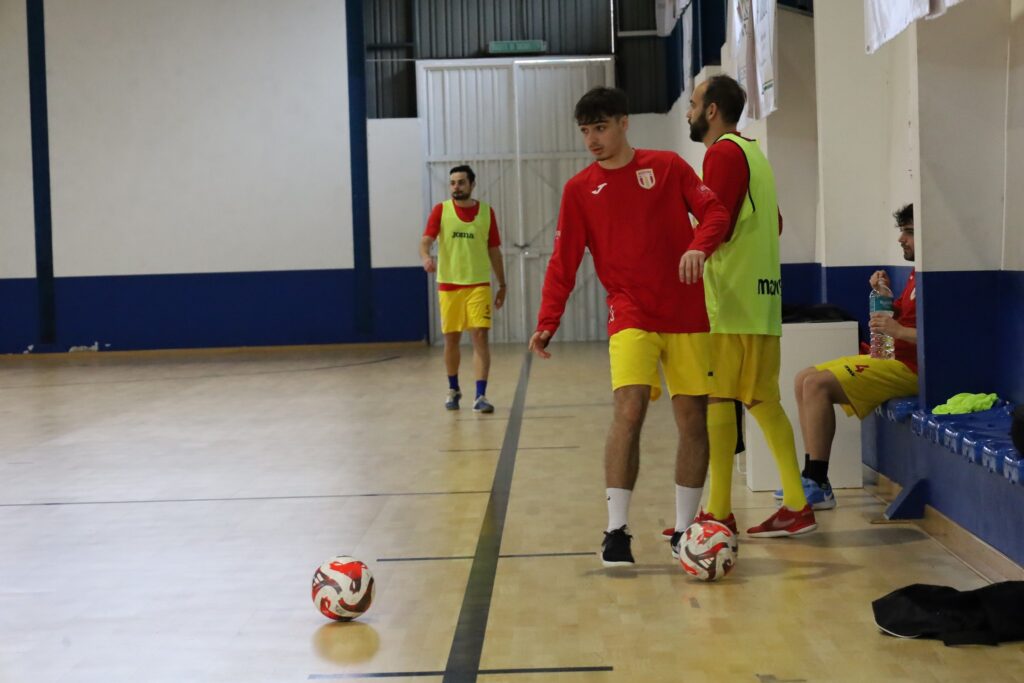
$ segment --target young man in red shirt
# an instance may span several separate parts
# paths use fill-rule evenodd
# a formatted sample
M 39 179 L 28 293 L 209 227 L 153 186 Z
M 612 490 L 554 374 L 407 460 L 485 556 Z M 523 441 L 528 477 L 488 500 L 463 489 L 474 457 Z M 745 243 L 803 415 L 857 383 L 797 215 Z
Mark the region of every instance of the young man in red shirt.
M 474 367 L 476 379 L 476 396 L 472 410 L 481 413 L 492 413 L 495 409 L 486 397 L 490 360 L 488 332 L 491 326 L 491 288 L 490 277 L 492 268 L 498 281 L 498 290 L 494 297 L 494 309 L 500 309 L 505 301 L 506 285 L 497 221 L 493 210 L 485 203 L 472 198 L 476 175 L 469 165 L 459 165 L 450 170 L 451 199 L 436 205 L 429 217 L 420 245 L 420 254 L 426 273 L 437 272 L 442 330 L 445 341 L 445 362 L 450 386 L 445 403 L 446 410 L 459 410 L 462 394 L 459 384 L 460 344 L 463 331 L 470 330 L 474 351 Z M 440 245 L 437 262 L 429 254 L 435 240 Z
M 622 90 L 600 87 L 590 91 L 576 104 L 575 117 L 585 143 L 597 161 L 565 183 L 554 250 L 547 269 L 537 327 L 528 347 L 543 358 L 551 357 L 546 347 L 557 329 L 585 249 L 591 250 L 597 275 L 607 291 L 609 346 L 615 412 L 606 442 L 605 467 L 608 522 L 601 553 L 604 566 L 632 565 L 631 537 L 628 531 L 628 506 L 638 473 L 640 434 L 649 401 L 660 396 L 659 361 L 664 372 L 679 433 L 675 477 L 677 530 L 690 526 L 699 505 L 708 466 L 706 409 L 712 374 L 708 335 L 709 327 L 701 279 L 705 260 L 728 232 L 729 214 L 686 162 L 675 153 L 633 149 L 627 141 L 628 103 Z M 696 232 L 690 225 L 690 212 L 701 222 Z
M 897 397 L 918 395 L 916 310 L 916 271 L 912 271 L 901 296 L 894 304 L 894 316 L 874 313 L 869 322 L 871 330 L 894 338 L 895 359 L 873 358 L 867 355 L 838 358 L 800 371 L 795 378 L 795 391 L 801 428 L 806 449 L 803 483 L 808 501 L 817 509 L 835 508 L 836 502 L 827 474 L 832 442 L 836 427 L 833 405 L 841 405 L 847 415 L 863 419 L 884 401 Z M 905 260 L 913 262 L 915 258 L 913 205 L 909 204 L 894 213 L 896 225 L 900 230 L 898 241 Z M 872 290 L 882 284 L 891 291 L 891 284 L 887 272 L 879 269 L 868 280 Z

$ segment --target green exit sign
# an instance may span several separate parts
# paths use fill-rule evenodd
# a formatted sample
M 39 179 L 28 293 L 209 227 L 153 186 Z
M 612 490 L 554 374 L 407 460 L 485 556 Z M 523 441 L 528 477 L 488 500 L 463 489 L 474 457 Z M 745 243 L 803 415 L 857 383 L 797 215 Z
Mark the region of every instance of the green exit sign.
M 539 53 L 547 53 L 547 48 L 546 41 L 542 40 L 503 40 L 489 42 L 489 54 L 516 54 Z

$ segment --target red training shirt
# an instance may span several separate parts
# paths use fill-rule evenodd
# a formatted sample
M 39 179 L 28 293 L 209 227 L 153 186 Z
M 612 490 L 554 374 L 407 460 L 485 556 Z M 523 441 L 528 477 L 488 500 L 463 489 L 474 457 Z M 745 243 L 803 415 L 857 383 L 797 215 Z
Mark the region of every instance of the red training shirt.
M 442 210 L 442 203 L 438 203 L 433 209 L 429 217 L 423 234 L 436 240 L 440 233 Z M 456 214 L 461 221 L 468 223 L 474 221 L 479 211 L 480 204 L 478 202 L 470 207 L 463 207 L 453 203 Z M 491 220 L 488 241 L 488 248 L 500 247 L 501 243 L 495 213 L 492 206 L 490 210 Z M 447 283 L 438 283 L 439 291 L 446 291 L 483 286 L 490 286 L 490 281 L 467 285 L 463 285 Z
M 605 170 L 596 161 L 568 181 L 564 187 L 553 253 L 547 268 L 537 329 L 556 332 L 586 247 L 591 251 L 597 275 L 607 291 L 609 336 L 629 327 L 650 332 L 683 333 L 709 332 L 702 281 L 688 286 L 679 280 L 678 262 L 685 251 L 698 249 L 709 255 L 718 247 L 729 228 L 729 213 L 682 158 L 671 152 L 637 149 L 630 163 L 619 169 Z M 701 224 L 694 230 L 687 214 L 693 213 Z
M 916 329 L 916 269 L 911 271 L 906 286 L 901 295 L 894 303 L 894 318 L 901 326 Z M 916 344 L 898 339 L 894 341 L 895 358 L 900 361 L 916 374 L 918 370 Z

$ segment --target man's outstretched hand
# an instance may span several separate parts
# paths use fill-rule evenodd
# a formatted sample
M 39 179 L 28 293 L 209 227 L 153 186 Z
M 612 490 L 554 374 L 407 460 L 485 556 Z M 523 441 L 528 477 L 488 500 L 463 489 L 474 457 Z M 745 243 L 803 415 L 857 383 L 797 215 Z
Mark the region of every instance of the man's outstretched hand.
M 546 359 L 551 357 L 550 353 L 545 350 L 552 336 L 550 331 L 544 330 L 542 331 L 536 331 L 532 336 L 529 342 L 529 350 L 542 358 Z

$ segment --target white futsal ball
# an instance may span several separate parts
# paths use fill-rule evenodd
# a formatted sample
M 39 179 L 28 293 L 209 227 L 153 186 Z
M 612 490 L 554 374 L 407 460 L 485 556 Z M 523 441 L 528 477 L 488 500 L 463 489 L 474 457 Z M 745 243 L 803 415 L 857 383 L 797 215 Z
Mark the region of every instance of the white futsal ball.
M 351 621 L 368 610 L 372 603 L 375 591 L 374 580 L 368 568 L 363 562 L 347 556 L 337 556 L 323 563 L 315 572 L 312 582 L 312 600 L 322 614 L 331 619 L 339 621 Z
M 735 565 L 738 552 L 738 541 L 735 534 L 725 525 L 715 521 L 696 522 L 686 529 L 680 541 L 679 558 L 683 569 L 689 574 L 703 581 L 715 581 L 725 576 Z

